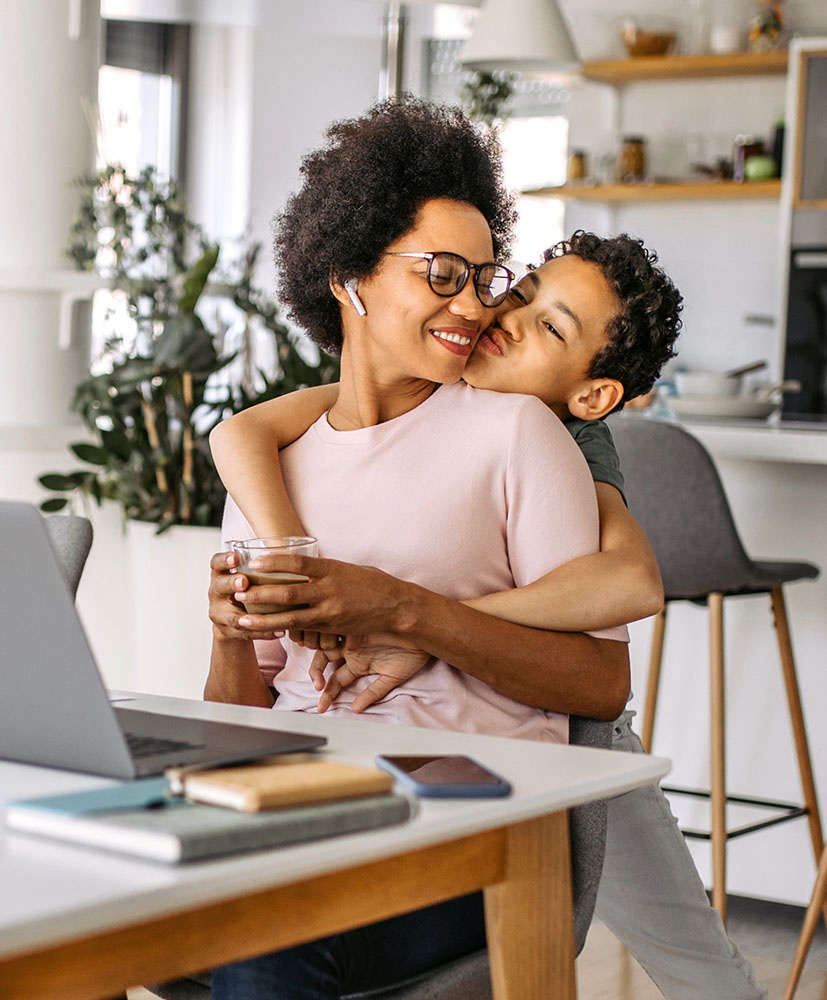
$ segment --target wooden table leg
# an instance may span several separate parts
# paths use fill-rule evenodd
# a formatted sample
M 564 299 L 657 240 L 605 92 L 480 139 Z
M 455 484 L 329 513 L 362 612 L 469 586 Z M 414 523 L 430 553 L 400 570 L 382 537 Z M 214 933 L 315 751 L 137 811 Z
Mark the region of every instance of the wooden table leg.
M 562 812 L 516 825 L 508 831 L 506 868 L 504 881 L 484 889 L 486 922 L 493 993 L 496 1000 L 576 1000 L 575 966 L 568 813 Z

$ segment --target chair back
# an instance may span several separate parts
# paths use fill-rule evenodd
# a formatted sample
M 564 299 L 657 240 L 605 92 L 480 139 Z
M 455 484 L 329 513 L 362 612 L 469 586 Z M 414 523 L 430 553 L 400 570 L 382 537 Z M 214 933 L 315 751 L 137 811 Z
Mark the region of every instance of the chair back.
M 676 424 L 625 415 L 611 420 L 609 424 L 619 455 L 626 484 L 628 508 L 646 533 L 659 565 L 667 599 L 704 599 L 709 593 L 738 590 L 750 577 L 753 565 L 740 540 L 718 472 L 709 454 L 697 439 Z
M 44 522 L 52 545 L 57 555 L 73 596 L 75 596 L 84 567 L 91 547 L 93 535 L 91 522 L 87 518 L 69 515 L 44 517 Z

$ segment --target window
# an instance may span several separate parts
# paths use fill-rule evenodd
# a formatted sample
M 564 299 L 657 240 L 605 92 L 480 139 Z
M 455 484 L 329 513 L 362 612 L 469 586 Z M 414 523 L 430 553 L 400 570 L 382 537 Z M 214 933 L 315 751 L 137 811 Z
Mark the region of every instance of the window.
M 568 141 L 568 119 L 565 113 L 569 95 L 564 87 L 552 82 L 518 77 L 515 81 L 515 92 L 509 103 L 509 117 L 500 125 L 506 185 L 513 191 L 563 184 L 565 178 Z M 516 263 L 535 263 L 540 260 L 542 251 L 564 237 L 564 207 L 563 200 L 520 196 L 517 203 L 519 216 L 512 256 Z M 435 38 L 427 41 L 425 85 L 428 98 L 447 103 L 460 104 L 462 84 L 474 77 L 458 63 L 458 54 L 464 40 L 460 38 Z M 452 10 L 443 8 L 442 20 L 437 18 L 435 30 L 454 30 L 466 24 L 467 18 L 461 24 Z
M 99 71 L 99 110 L 100 128 L 98 164 L 119 163 L 130 173 L 136 173 L 148 165 L 154 165 L 162 177 L 184 177 L 184 140 L 187 74 L 189 43 L 189 27 L 182 25 L 104 19 L 104 42 L 103 63 Z

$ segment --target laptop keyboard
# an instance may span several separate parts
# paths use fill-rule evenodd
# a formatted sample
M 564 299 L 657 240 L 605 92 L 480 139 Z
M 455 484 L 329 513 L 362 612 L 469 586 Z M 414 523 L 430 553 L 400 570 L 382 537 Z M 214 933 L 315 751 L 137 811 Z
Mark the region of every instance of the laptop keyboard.
M 204 744 L 193 744 L 187 741 L 182 741 L 165 738 L 159 738 L 127 732 L 125 734 L 130 753 L 135 758 L 142 758 L 155 755 L 172 753 L 184 750 L 200 749 Z

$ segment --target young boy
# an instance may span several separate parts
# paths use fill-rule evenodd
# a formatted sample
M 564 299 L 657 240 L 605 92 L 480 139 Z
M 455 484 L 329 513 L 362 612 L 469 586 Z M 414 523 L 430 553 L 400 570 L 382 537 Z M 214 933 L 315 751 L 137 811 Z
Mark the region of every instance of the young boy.
M 579 231 L 545 254 L 545 262 L 515 285 L 487 331 L 482 335 L 465 369 L 464 379 L 476 388 L 536 395 L 562 419 L 584 453 L 595 481 L 601 525 L 600 552 L 567 563 L 530 585 L 465 602 L 481 611 L 537 628 L 577 631 L 625 623 L 653 614 L 662 604 L 662 590 L 654 558 L 641 531 L 626 510 L 622 497 L 623 480 L 609 430 L 601 419 L 628 400 L 649 391 L 673 349 L 680 327 L 681 295 L 641 242 L 624 235 L 607 239 Z M 727 938 L 716 911 L 710 907 L 686 846 L 659 788 L 651 787 L 620 796 L 610 802 L 607 853 L 596 913 L 643 964 L 666 998 L 697 1000 L 726 996 L 730 1000 L 765 997 L 750 968 Z M 217 427 L 210 442 L 225 485 L 258 535 L 300 534 L 304 531 L 289 503 L 276 460 L 277 449 L 294 441 L 333 404 L 338 390 L 333 386 L 296 393 L 248 410 Z M 380 650 L 348 651 L 348 662 L 323 678 L 324 659 L 314 662 L 316 688 L 323 689 L 320 707 L 325 709 L 354 678 L 373 672 L 378 679 L 350 706 L 358 712 L 382 697 L 403 680 L 381 664 L 392 648 L 390 642 Z M 626 712 L 614 727 L 614 748 L 642 753 Z M 238 625 L 261 637 L 265 622 L 242 617 Z M 322 645 L 336 646 L 336 636 L 322 640 Z

